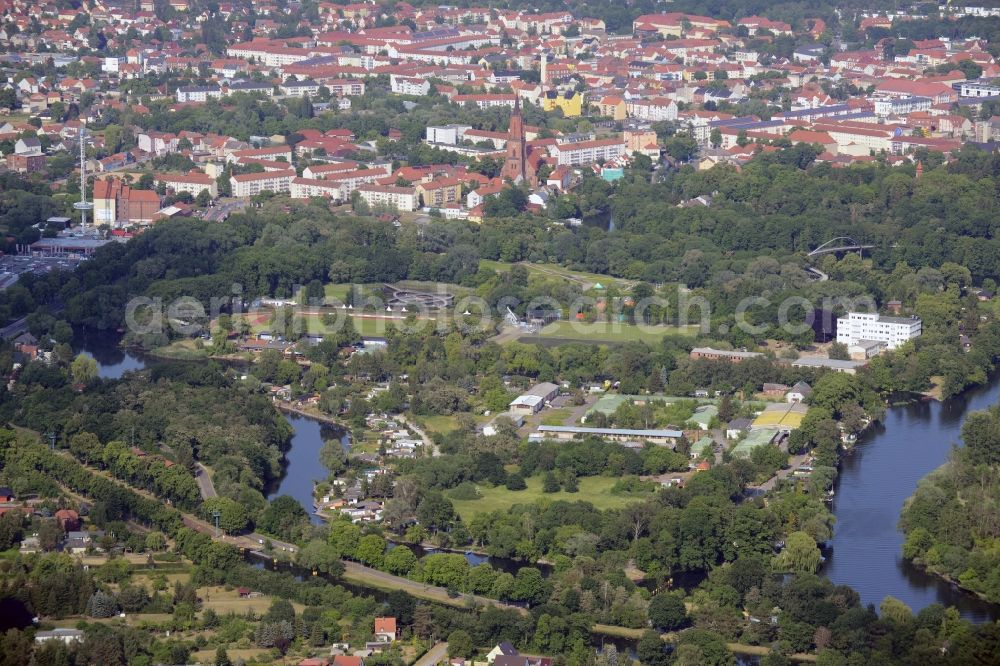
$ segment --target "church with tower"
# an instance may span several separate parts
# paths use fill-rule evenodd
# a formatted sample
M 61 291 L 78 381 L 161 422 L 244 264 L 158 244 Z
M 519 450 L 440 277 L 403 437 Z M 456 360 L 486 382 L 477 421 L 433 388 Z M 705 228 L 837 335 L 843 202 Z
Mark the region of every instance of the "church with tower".
M 537 176 L 534 161 L 529 159 L 530 153 L 525 136 L 525 132 L 519 96 L 515 95 L 514 107 L 511 115 L 506 146 L 506 157 L 501 172 L 501 177 L 516 184 L 526 182 L 532 186 L 537 185 Z

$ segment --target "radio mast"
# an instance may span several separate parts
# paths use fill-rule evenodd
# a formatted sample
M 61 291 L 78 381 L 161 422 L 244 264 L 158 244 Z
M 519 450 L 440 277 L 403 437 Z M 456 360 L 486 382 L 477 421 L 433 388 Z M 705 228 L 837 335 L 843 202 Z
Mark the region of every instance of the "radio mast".
M 85 140 L 86 132 L 85 128 L 82 124 L 79 131 L 80 169 L 80 201 L 73 204 L 74 209 L 79 210 L 81 214 L 81 231 L 86 233 L 87 211 L 94 209 L 94 204 L 87 201 L 86 192 L 86 186 L 87 180 L 86 175 Z

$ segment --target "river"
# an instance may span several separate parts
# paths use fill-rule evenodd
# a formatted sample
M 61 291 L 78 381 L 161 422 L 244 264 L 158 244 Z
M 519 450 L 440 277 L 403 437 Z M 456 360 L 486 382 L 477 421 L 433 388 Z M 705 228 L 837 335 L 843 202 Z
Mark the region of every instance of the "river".
M 903 503 L 914 491 L 919 480 L 946 461 L 951 447 L 959 442 L 962 422 L 969 411 L 986 409 L 1000 401 L 1000 377 L 994 377 L 989 385 L 944 402 L 921 402 L 888 408 L 883 422 L 860 440 L 853 453 L 843 459 L 832 509 L 837 519 L 832 540 L 824 551 L 827 560 L 822 571 L 832 582 L 849 585 L 860 593 L 863 602 L 878 605 L 887 594 L 898 598 L 916 611 L 934 603 L 956 606 L 967 619 L 979 622 L 1000 619 L 1000 606 L 987 603 L 903 560 L 901 553 L 904 537 L 897 527 Z
M 267 498 L 271 499 L 281 495 L 289 495 L 299 502 L 305 508 L 314 524 L 319 524 L 323 522 L 313 511 L 313 487 L 316 482 L 325 480 L 329 474 L 319 461 L 319 455 L 325 441 L 338 438 L 346 452 L 350 446 L 349 434 L 345 430 L 305 417 L 293 414 L 284 414 L 294 431 L 290 448 L 285 455 L 286 467 L 284 474 L 274 487 L 268 489 Z
M 98 373 L 101 378 L 112 379 L 119 379 L 126 372 L 144 369 L 146 365 L 146 359 L 142 354 L 129 350 L 125 350 L 120 347 L 118 338 L 111 334 L 78 330 L 75 334 L 74 342 L 77 352 L 81 352 L 94 358 L 98 364 Z
M 914 491 L 919 480 L 944 462 L 952 445 L 959 442 L 961 425 L 967 411 L 986 409 L 1000 401 L 1000 375 L 988 385 L 944 402 L 921 402 L 888 408 L 883 422 L 860 439 L 853 453 L 843 459 L 832 510 L 837 518 L 833 538 L 823 550 L 827 559 L 822 571 L 833 583 L 849 585 L 859 592 L 864 602 L 878 605 L 887 594 L 896 597 L 916 611 L 934 603 L 957 607 L 965 618 L 979 622 L 1000 619 L 1000 606 L 983 602 L 935 576 L 931 576 L 901 559 L 903 536 L 897 526 L 903 503 Z M 338 429 L 298 415 L 285 415 L 294 430 L 285 473 L 268 495 L 268 499 L 286 493 L 300 502 L 315 522 L 319 522 L 312 511 L 312 486 L 327 475 L 318 458 L 324 440 L 339 436 L 346 450 L 349 435 Z M 78 338 L 80 350 L 97 359 L 101 378 L 118 378 L 125 372 L 144 368 L 147 362 L 142 355 L 120 349 L 104 335 Z M 486 559 L 496 568 L 515 571 L 523 563 L 469 554 L 465 556 L 475 565 Z
M 339 438 L 346 452 L 349 448 L 349 435 L 343 430 L 302 416 L 286 414 L 286 418 L 294 430 L 290 448 L 285 457 L 286 467 L 283 476 L 268 488 L 266 496 L 269 500 L 284 494 L 290 495 L 305 508 L 314 524 L 319 524 L 323 521 L 314 514 L 312 489 L 315 482 L 323 480 L 327 477 L 327 472 L 319 462 L 319 452 L 325 440 Z M 97 334 L 77 333 L 76 342 L 79 350 L 97 360 L 99 377 L 118 380 L 126 372 L 144 369 L 148 365 L 145 355 L 132 350 L 123 350 L 112 336 Z

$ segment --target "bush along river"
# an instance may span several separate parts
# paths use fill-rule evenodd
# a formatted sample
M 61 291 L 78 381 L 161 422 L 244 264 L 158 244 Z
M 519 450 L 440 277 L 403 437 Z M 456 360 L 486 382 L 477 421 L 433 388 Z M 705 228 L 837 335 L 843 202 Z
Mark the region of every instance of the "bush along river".
M 944 463 L 952 446 L 959 443 L 962 422 L 967 413 L 988 408 L 1000 401 L 1000 374 L 987 385 L 944 402 L 916 402 L 887 409 L 883 422 L 868 431 L 842 461 L 833 508 L 837 520 L 832 540 L 823 548 L 826 561 L 821 572 L 835 583 L 848 585 L 858 591 L 864 602 L 879 605 L 885 596 L 896 597 L 916 611 L 934 603 L 957 607 L 965 618 L 980 622 L 1000 619 L 1000 606 L 987 603 L 939 577 L 927 573 L 902 558 L 903 535 L 897 526 L 904 501 L 913 493 L 920 479 Z M 284 494 L 294 497 L 319 522 L 313 511 L 313 485 L 327 476 L 318 456 L 325 440 L 339 438 L 347 450 L 350 436 L 343 430 L 303 416 L 285 414 L 295 432 L 286 459 L 286 473 L 268 493 L 268 499 Z M 79 336 L 79 350 L 96 358 L 101 378 L 119 378 L 125 372 L 146 368 L 146 358 L 141 354 L 123 350 L 105 336 Z M 465 553 L 472 565 L 487 561 L 496 568 L 511 572 L 528 563 Z M 419 557 L 424 550 L 415 549 Z

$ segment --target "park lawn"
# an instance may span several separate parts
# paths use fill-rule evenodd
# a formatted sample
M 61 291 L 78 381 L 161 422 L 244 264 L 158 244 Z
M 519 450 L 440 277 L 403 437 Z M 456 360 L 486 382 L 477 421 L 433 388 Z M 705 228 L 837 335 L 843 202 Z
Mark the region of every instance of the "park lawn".
M 640 326 L 618 322 L 580 322 L 563 320 L 554 322 L 543 327 L 537 335 L 541 338 L 553 338 L 586 342 L 602 342 L 615 343 L 639 341 L 657 343 L 667 335 L 676 335 L 691 336 L 696 334 L 698 326 L 668 326 L 664 325 L 650 326 Z
M 347 283 L 329 283 L 324 286 L 325 296 L 328 299 L 335 299 L 340 302 L 343 302 L 354 285 Z
M 539 500 L 588 501 L 600 510 L 616 508 L 620 508 L 648 497 L 648 493 L 614 495 L 610 491 L 617 479 L 606 477 L 579 477 L 579 493 L 569 493 L 562 491 L 555 493 L 542 493 L 542 476 L 536 475 L 526 479 L 527 489 L 520 491 L 511 491 L 502 486 L 492 488 L 478 487 L 482 497 L 476 500 L 450 500 L 463 520 L 468 523 L 476 514 L 498 510 L 506 511 L 516 504 L 530 504 Z
M 635 282 L 605 275 L 573 270 L 556 264 L 536 264 L 525 262 L 521 264 L 527 268 L 529 275 L 540 277 L 559 277 L 580 284 L 585 290 L 591 288 L 594 284 L 599 283 L 605 287 L 613 286 L 622 289 L 630 289 Z M 481 269 L 487 269 L 499 272 L 507 272 L 515 264 L 508 262 L 482 259 L 479 265 Z
M 191 338 L 184 338 L 172 342 L 164 347 L 160 347 L 154 350 L 153 354 L 159 357 L 174 360 L 198 360 L 207 358 L 209 355 L 208 349 L 203 346 L 199 349 L 197 345 L 198 340 Z

